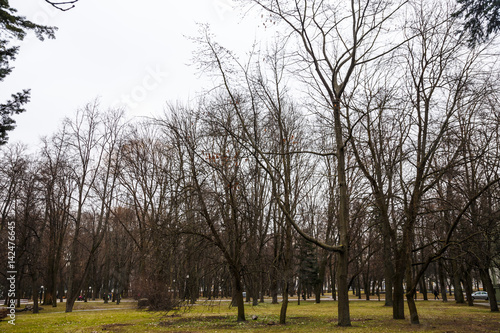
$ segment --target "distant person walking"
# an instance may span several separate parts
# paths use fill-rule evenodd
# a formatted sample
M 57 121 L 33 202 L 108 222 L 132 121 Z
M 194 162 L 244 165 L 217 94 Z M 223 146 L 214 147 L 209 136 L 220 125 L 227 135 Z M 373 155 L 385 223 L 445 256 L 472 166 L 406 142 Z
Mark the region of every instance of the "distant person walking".
M 439 295 L 438 297 L 439 294 L 437 290 L 435 288 L 433 292 L 433 293 L 435 297 L 434 299 L 437 300 L 435 299 L 439 300 Z

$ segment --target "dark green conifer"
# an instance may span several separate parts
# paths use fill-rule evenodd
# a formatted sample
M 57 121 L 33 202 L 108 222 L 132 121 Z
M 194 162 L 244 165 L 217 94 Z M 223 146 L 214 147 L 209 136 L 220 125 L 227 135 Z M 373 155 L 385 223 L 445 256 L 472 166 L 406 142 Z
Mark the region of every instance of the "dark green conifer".
M 462 17 L 464 20 L 464 24 L 462 32 L 464 35 L 468 35 L 468 39 L 470 46 L 474 47 L 476 45 L 485 42 L 489 37 L 500 29 L 500 0 L 456 0 L 460 7 L 453 15 L 453 17 Z

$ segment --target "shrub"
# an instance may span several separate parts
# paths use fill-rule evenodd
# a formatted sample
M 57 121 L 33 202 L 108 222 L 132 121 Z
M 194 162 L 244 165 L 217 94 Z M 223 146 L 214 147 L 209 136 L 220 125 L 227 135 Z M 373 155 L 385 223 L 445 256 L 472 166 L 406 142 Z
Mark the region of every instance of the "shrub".
M 138 302 L 138 308 L 146 308 L 150 311 L 164 311 L 168 312 L 170 311 L 179 310 L 184 304 L 184 302 L 177 298 L 174 298 L 173 293 L 169 290 L 168 286 L 160 282 L 148 282 L 141 285 L 139 289 L 141 297 Z

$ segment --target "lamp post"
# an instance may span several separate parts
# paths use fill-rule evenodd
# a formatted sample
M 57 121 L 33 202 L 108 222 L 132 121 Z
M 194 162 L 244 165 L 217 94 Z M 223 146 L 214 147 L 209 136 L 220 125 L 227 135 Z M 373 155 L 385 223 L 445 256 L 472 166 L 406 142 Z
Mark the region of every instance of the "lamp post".
M 188 285 L 189 273 L 188 275 L 187 273 L 185 282 L 184 295 L 184 300 L 185 300 L 189 297 L 188 292 Z

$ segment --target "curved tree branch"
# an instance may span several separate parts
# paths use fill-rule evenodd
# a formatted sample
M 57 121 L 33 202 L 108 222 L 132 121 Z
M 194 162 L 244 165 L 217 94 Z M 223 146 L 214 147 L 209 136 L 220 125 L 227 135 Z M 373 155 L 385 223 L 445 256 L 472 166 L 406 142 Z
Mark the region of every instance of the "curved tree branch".
M 46 0 L 44 1 L 48 3 L 59 10 L 63 11 L 67 11 L 75 7 L 75 3 L 79 1 L 80 0 L 66 1 L 54 1 Z

